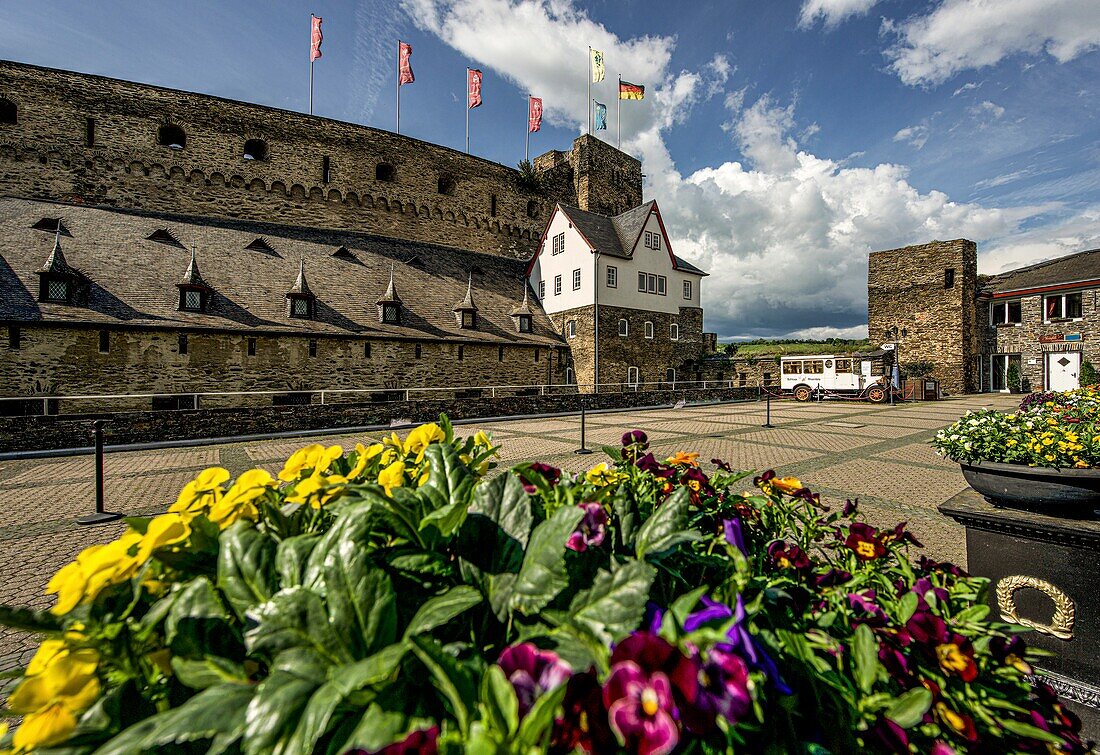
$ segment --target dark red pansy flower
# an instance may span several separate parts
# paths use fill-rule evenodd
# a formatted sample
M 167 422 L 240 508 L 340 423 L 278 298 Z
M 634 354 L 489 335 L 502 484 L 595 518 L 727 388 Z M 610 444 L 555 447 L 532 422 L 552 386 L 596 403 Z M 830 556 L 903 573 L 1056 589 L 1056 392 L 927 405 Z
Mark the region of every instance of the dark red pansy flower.
M 935 650 L 937 660 L 942 671 L 946 674 L 951 674 L 957 676 L 963 681 L 968 683 L 974 680 L 978 674 L 978 669 L 975 659 L 975 652 L 970 640 L 958 634 L 952 634 L 947 640 L 936 645 Z
M 881 534 L 873 527 L 861 522 L 854 522 L 849 527 L 849 533 L 844 544 L 855 553 L 860 560 L 867 561 L 878 559 L 886 553 L 886 549 L 882 541 Z
M 710 462 L 714 465 L 720 470 L 727 472 L 732 472 L 733 470 L 730 464 L 722 460 L 717 458 L 713 458 Z
M 561 470 L 557 468 L 541 462 L 534 462 L 529 465 L 526 470 L 521 471 L 521 475 L 524 479 L 524 491 L 530 494 L 537 492 L 537 487 L 531 480 L 541 478 L 541 481 L 552 487 L 557 484 L 560 479 Z
M 895 526 L 893 530 L 882 534 L 882 539 L 884 543 L 897 542 L 902 542 L 907 543 L 919 548 L 924 547 L 911 533 L 905 529 L 907 522 L 901 522 Z
M 972 718 L 965 714 L 956 712 L 944 702 L 940 701 L 934 704 L 935 716 L 940 722 L 942 726 L 955 735 L 969 742 L 976 742 L 978 738 L 976 728 Z
M 498 663 L 515 690 L 519 704 L 519 714 L 522 719 L 540 695 L 559 686 L 567 680 L 571 673 L 571 668 L 554 652 L 540 649 L 530 643 L 522 643 L 505 648 L 501 653 Z
M 827 572 L 816 577 L 814 581 L 817 588 L 826 588 L 833 587 L 848 581 L 853 576 L 848 571 L 832 568 Z
M 842 516 L 846 518 L 850 518 L 856 513 L 858 505 L 858 499 L 847 499 L 845 505 L 842 510 Z
M 647 435 L 643 430 L 635 429 L 624 433 L 621 439 L 622 446 L 639 445 L 648 445 L 648 440 Z
M 792 570 L 800 572 L 810 568 L 811 563 L 805 551 L 796 544 L 788 544 L 781 539 L 770 544 L 767 551 L 772 567 L 781 570 Z
M 603 702 L 603 691 L 593 670 L 572 675 L 569 680 L 562 706 L 563 716 L 556 721 L 551 734 L 550 752 L 559 755 L 581 751 L 587 753 L 597 753 L 614 752 L 617 746 L 615 736 L 609 725 L 606 707 Z
M 698 686 L 696 665 L 675 647 L 659 636 L 645 632 L 635 632 L 615 646 L 610 659 L 610 667 L 624 661 L 632 661 L 647 673 L 663 672 L 669 679 L 678 703 L 694 704 Z
M 910 753 L 908 736 L 905 730 L 889 718 L 882 716 L 876 723 L 864 736 L 864 742 L 871 752 Z
M 430 728 L 411 732 L 403 741 L 388 745 L 380 750 L 369 753 L 365 750 L 359 749 L 351 751 L 345 755 L 436 755 L 438 751 L 438 738 L 440 730 L 437 725 Z

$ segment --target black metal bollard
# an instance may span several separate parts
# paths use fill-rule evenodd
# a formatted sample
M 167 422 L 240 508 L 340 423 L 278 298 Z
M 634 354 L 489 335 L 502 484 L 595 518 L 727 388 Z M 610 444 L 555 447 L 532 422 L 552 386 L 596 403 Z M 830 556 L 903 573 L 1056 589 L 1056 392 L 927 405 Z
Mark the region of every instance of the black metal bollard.
M 766 422 L 761 426 L 769 429 L 774 428 L 770 420 L 770 403 L 771 393 L 765 390 L 766 400 Z
M 581 409 L 581 430 L 580 447 L 573 452 L 579 455 L 594 453 L 591 449 L 586 448 L 585 437 L 585 407 L 582 402 Z
M 122 514 L 114 512 L 107 512 L 104 507 L 104 434 L 103 429 L 105 424 L 103 420 L 94 420 L 93 425 L 95 452 L 95 513 L 76 519 L 76 523 L 82 525 L 91 525 L 113 521 L 121 518 Z

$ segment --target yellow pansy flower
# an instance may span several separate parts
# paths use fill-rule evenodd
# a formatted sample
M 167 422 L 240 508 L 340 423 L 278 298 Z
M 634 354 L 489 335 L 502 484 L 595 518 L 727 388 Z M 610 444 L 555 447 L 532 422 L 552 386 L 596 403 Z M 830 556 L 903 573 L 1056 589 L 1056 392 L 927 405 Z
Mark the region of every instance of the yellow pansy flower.
M 258 510 L 253 502 L 268 490 L 278 484 L 265 469 L 253 469 L 243 473 L 219 501 L 211 507 L 208 516 L 213 521 L 218 523 L 223 530 L 239 518 L 254 519 L 258 517 Z
M 16 750 L 22 752 L 51 746 L 66 741 L 77 727 L 77 719 L 75 714 L 64 706 L 58 703 L 33 714 L 27 715 L 13 737 L 12 743 Z
M 206 491 L 221 487 L 226 482 L 230 479 L 231 475 L 228 470 L 221 467 L 211 467 L 202 471 L 195 479 L 196 489 L 200 491 Z
M 599 486 L 605 486 L 615 484 L 627 478 L 627 474 L 610 469 L 607 464 L 601 462 L 591 469 L 585 475 L 585 479 L 591 484 Z
M 379 443 L 373 444 L 369 447 L 365 447 L 362 443 L 358 443 L 355 449 L 357 454 L 356 463 L 347 475 L 347 480 L 353 480 L 359 477 L 363 472 L 371 459 L 381 454 L 383 450 L 383 445 Z
M 420 426 L 410 432 L 406 439 L 404 446 L 404 452 L 407 454 L 414 453 L 421 457 L 425 449 L 432 443 L 442 441 L 445 437 L 443 430 L 435 423 L 428 423 Z
M 773 478 L 769 483 L 778 490 L 789 495 L 803 488 L 802 482 L 797 477 L 785 477 L 781 478 Z
M 280 480 L 289 482 L 298 479 L 306 469 L 311 469 L 314 476 L 324 474 L 335 459 L 343 455 L 342 446 L 334 445 L 327 448 L 319 444 L 313 444 L 300 449 L 290 456 L 278 476 Z
M 397 487 L 401 487 L 404 483 L 405 465 L 402 461 L 396 461 L 385 467 L 379 474 L 377 483 L 383 487 L 387 495 L 391 494 L 392 490 Z
M 190 536 L 191 530 L 187 520 L 179 513 L 167 513 L 154 518 L 149 524 L 145 534 L 141 539 L 136 558 L 137 564 L 144 564 L 151 556 L 155 550 L 182 542 Z

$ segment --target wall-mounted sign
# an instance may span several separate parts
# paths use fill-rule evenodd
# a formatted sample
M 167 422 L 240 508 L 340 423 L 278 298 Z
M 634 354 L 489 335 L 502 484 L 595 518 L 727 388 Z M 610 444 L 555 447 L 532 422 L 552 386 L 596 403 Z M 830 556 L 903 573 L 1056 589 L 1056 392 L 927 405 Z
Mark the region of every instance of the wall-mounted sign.
M 1052 343 L 1075 342 L 1083 341 L 1081 333 L 1066 333 L 1064 334 L 1058 334 L 1040 335 L 1038 339 L 1039 343 L 1043 344 Z
M 895 350 L 896 344 L 892 343 L 886 343 L 881 345 L 881 349 L 886 351 L 890 351 Z

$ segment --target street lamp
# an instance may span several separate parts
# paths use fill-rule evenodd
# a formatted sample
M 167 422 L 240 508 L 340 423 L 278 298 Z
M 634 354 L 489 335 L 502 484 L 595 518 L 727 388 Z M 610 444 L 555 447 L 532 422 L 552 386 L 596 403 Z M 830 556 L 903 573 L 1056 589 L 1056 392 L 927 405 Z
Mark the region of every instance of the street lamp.
M 889 382 L 889 402 L 892 407 L 894 404 L 894 393 L 895 389 L 900 389 L 900 360 L 899 356 L 900 348 L 899 338 L 905 338 L 907 334 L 907 329 L 903 328 L 899 329 L 896 325 L 885 328 L 885 339 L 893 344 L 894 362 Z

